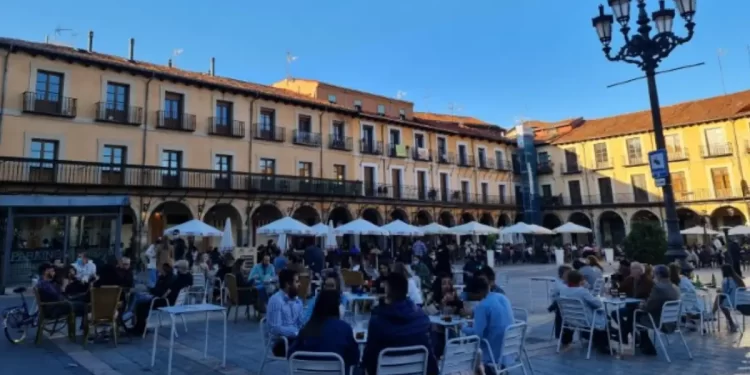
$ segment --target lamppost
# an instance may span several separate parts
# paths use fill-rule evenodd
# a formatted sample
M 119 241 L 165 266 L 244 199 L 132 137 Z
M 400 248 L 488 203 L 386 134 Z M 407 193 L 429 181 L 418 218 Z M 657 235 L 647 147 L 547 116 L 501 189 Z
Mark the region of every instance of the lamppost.
M 605 14 L 603 5 L 599 5 L 599 15 L 592 20 L 607 59 L 611 61 L 619 61 L 635 65 L 645 72 L 648 88 L 656 149 L 665 149 L 665 141 L 655 77 L 657 66 L 678 46 L 686 43 L 693 38 L 695 25 L 693 18 L 696 12 L 696 0 L 674 0 L 677 10 L 686 22 L 685 26 L 688 32 L 687 37 L 680 37 L 672 32 L 675 10 L 665 8 L 665 0 L 659 0 L 659 9 L 648 16 L 645 0 L 638 0 L 637 31 L 631 35 L 629 24 L 630 18 L 631 0 L 609 0 L 608 4 L 612 8 L 614 15 Z M 671 261 L 685 258 L 687 254 L 683 248 L 683 243 L 679 228 L 679 224 L 671 181 L 671 177 L 667 175 L 663 189 L 668 239 L 667 258 Z M 615 56 L 611 55 L 612 27 L 615 19 L 619 24 L 625 42 Z M 652 36 L 652 20 L 656 27 L 656 34 Z

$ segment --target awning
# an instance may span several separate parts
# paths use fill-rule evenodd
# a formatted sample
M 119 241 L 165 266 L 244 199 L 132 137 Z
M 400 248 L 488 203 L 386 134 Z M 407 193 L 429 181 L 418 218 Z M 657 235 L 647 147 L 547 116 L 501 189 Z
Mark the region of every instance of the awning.
M 5 207 L 111 207 L 126 206 L 130 205 L 129 196 L 67 196 L 45 195 L 0 195 L 0 206 Z

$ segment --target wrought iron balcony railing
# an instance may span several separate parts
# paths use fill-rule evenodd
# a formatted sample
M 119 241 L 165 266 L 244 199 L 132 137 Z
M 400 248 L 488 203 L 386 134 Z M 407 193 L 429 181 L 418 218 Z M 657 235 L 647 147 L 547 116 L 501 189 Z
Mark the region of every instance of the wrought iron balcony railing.
M 292 131 L 293 142 L 294 144 L 312 147 L 320 147 L 322 144 L 322 138 L 320 133 L 316 133 L 312 132 L 302 131 L 296 129 Z
M 143 123 L 143 110 L 141 107 L 129 106 L 121 106 L 115 103 L 99 102 L 96 105 L 96 121 L 138 126 Z
M 364 139 L 360 141 L 360 151 L 362 154 L 373 155 L 383 155 L 383 141 L 373 141 Z
M 353 151 L 353 141 L 352 137 L 345 137 L 337 136 L 333 134 L 329 134 L 329 140 L 328 145 L 329 149 L 345 151 Z
M 157 128 L 171 130 L 190 132 L 196 131 L 196 116 L 191 114 L 175 112 L 173 111 L 157 111 Z
M 228 120 L 224 118 L 212 117 L 209 120 L 209 126 L 208 133 L 212 135 L 222 136 L 236 138 L 245 138 L 245 123 L 241 121 L 233 120 Z
M 56 93 L 46 92 L 23 92 L 23 111 L 29 113 L 41 114 L 46 115 L 73 118 L 77 116 L 77 99 L 69 97 L 62 96 Z
M 274 125 L 264 124 L 259 124 L 257 123 L 253 125 L 253 138 L 259 140 L 275 142 L 281 143 L 285 142 L 285 129 L 282 127 L 278 127 Z

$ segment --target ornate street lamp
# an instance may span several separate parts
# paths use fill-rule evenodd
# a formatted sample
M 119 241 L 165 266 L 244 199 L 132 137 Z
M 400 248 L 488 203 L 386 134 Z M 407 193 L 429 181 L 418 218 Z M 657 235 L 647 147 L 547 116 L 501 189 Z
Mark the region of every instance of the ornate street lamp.
M 677 10 L 686 23 L 687 36 L 681 38 L 672 32 L 675 10 L 666 8 L 664 0 L 659 0 L 659 9 L 649 16 L 646 10 L 646 0 L 638 0 L 637 31 L 631 35 L 629 25 L 631 4 L 632 0 L 609 0 L 608 4 L 612 9 L 613 15 L 606 14 L 603 5 L 599 5 L 599 15 L 592 20 L 593 25 L 602 44 L 605 57 L 611 61 L 619 61 L 636 65 L 645 72 L 649 94 L 654 134 L 657 149 L 666 149 L 655 75 L 659 64 L 678 46 L 690 41 L 694 34 L 695 23 L 692 21 L 696 11 L 696 0 L 674 0 Z M 663 189 L 668 239 L 667 257 L 671 260 L 683 259 L 688 255 L 683 248 L 683 243 L 679 228 L 679 224 L 671 181 L 671 177 L 667 176 Z M 612 52 L 612 27 L 615 21 L 619 24 L 625 43 L 613 57 Z M 652 36 L 652 20 L 657 32 Z

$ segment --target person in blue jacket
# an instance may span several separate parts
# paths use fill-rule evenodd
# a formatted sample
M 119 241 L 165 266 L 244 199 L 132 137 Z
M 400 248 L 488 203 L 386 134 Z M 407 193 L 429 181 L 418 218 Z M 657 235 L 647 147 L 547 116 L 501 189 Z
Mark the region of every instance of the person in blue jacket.
M 376 374 L 379 354 L 383 349 L 413 346 L 424 346 L 428 351 L 428 365 L 427 374 L 438 374 L 438 368 L 433 346 L 430 339 L 431 329 L 431 323 L 427 315 L 407 297 L 408 291 L 408 281 L 402 273 L 390 273 L 385 283 L 386 297 L 386 303 L 378 306 L 372 313 L 368 329 L 368 336 L 362 359 L 362 363 L 368 374 Z

